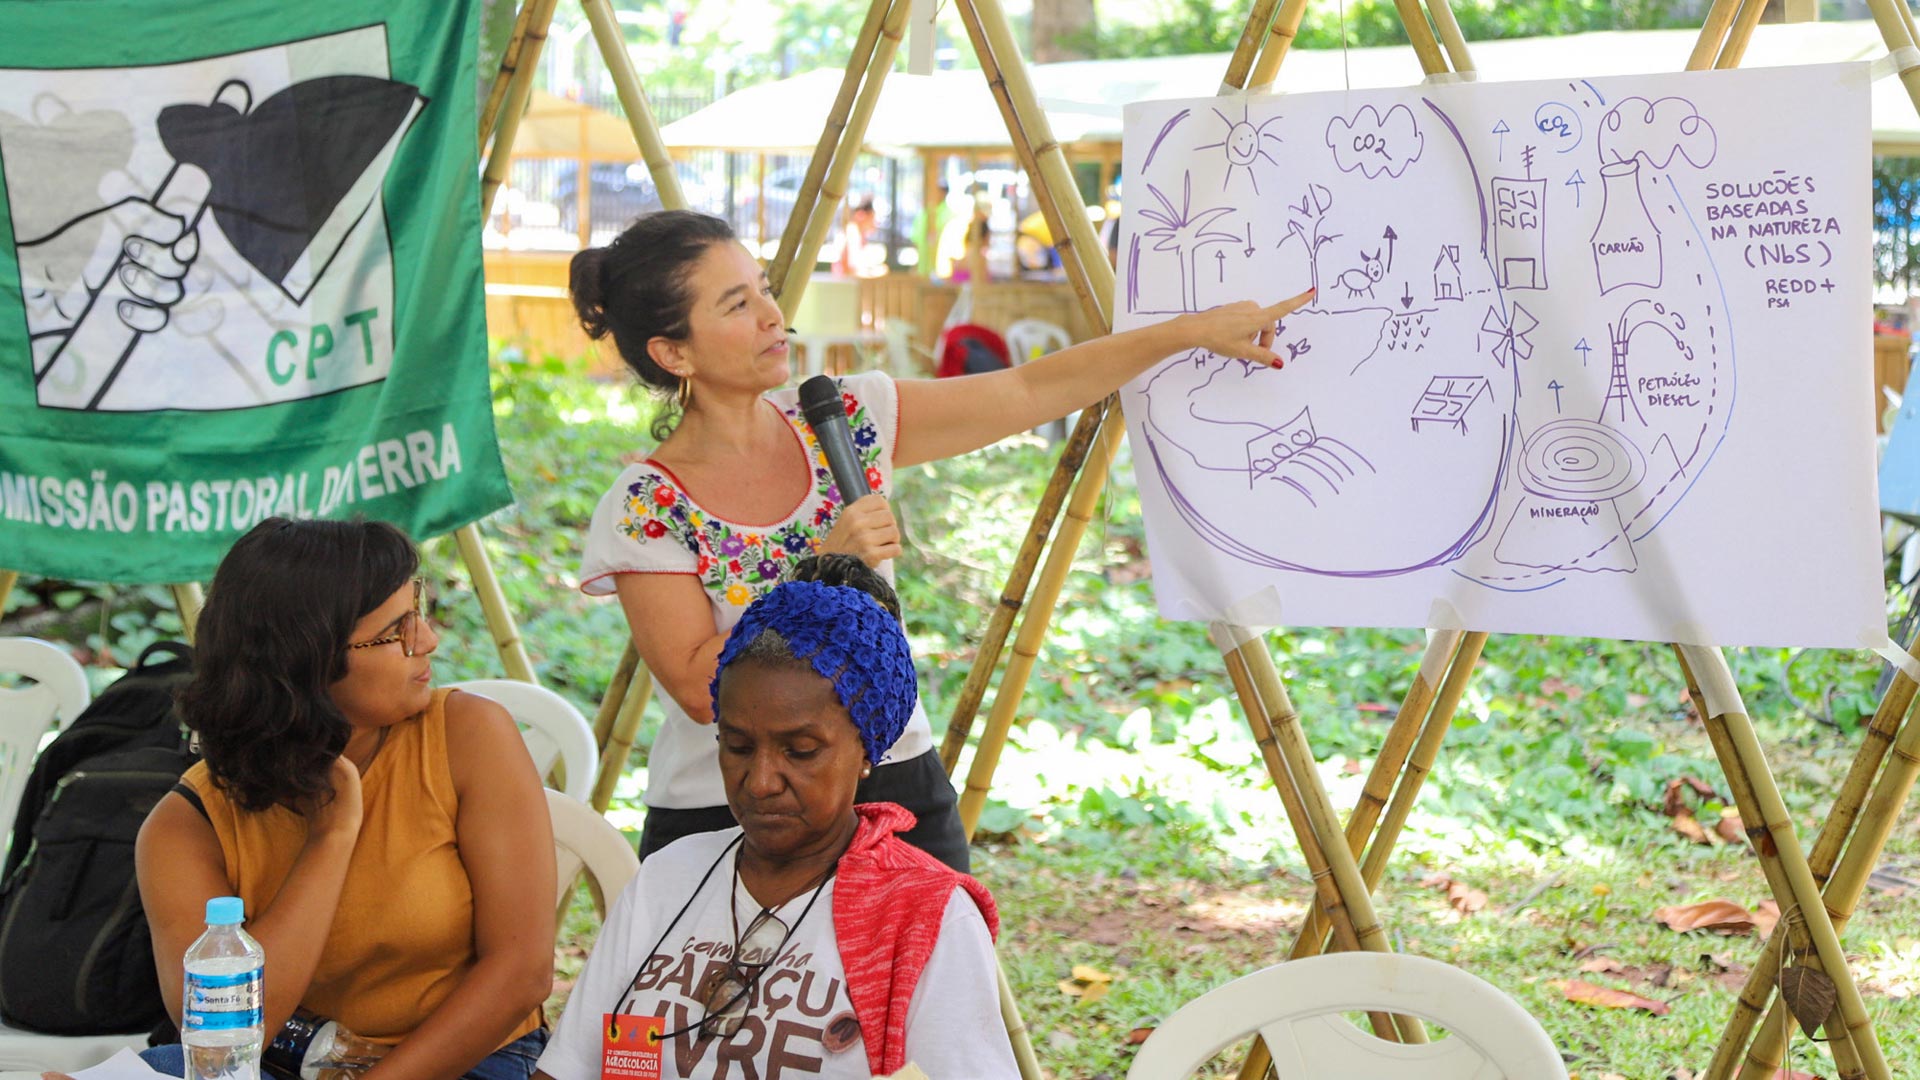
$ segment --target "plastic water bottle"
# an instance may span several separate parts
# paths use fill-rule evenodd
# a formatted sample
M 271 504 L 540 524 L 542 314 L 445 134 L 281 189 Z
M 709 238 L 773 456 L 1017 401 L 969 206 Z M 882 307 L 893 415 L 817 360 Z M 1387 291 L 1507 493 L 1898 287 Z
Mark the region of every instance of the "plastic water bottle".
M 206 906 L 207 930 L 186 950 L 181 1036 L 186 1059 L 186 1080 L 259 1080 L 262 1045 L 264 949 L 242 929 L 243 903 L 239 897 L 210 898 Z
M 263 1051 L 263 1067 L 268 1075 L 283 1080 L 320 1080 L 324 1076 L 337 1080 L 356 1075 L 377 1064 L 389 1048 L 358 1035 L 333 1020 L 299 1008 Z

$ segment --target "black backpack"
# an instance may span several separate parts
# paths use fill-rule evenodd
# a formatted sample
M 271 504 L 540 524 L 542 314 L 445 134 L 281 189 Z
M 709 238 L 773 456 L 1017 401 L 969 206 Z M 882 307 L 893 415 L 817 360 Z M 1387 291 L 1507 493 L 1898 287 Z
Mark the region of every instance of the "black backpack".
M 134 842 L 147 814 L 197 758 L 174 706 L 174 693 L 191 675 L 191 650 L 185 645 L 161 641 L 143 651 L 132 670 L 98 696 L 39 756 L 25 789 L 0 885 L 0 1019 L 18 1027 L 64 1036 L 148 1031 L 166 1016 L 158 985 L 149 930 L 139 896 L 134 865 Z

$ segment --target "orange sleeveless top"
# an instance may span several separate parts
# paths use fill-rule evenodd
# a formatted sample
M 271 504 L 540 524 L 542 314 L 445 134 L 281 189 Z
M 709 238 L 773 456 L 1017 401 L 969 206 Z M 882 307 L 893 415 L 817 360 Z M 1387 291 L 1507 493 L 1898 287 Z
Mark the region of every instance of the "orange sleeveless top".
M 474 964 L 473 896 L 456 838 L 457 800 L 447 755 L 445 704 L 451 690 L 439 689 L 426 711 L 393 726 L 363 779 L 363 822 L 321 958 L 301 1005 L 378 1042 L 396 1043 L 416 1029 L 451 993 Z M 306 819 L 283 806 L 256 813 L 240 810 L 215 785 L 204 763 L 197 763 L 181 778 L 200 798 L 222 849 L 228 882 L 250 916 L 272 903 L 306 840 Z M 501 1045 L 541 1027 L 542 1013 L 536 1008 Z M 267 956 L 267 978 L 273 978 L 272 956 Z

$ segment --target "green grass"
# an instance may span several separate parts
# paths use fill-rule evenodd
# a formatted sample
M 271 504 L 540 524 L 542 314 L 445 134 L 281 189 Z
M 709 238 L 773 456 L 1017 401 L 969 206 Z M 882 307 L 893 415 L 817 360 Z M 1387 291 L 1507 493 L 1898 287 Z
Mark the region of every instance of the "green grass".
M 1120 1077 L 1131 1055 L 1125 1037 L 1204 991 L 1285 956 L 1312 891 L 1287 822 L 1202 627 L 1161 621 L 1155 613 L 1137 495 L 1123 459 L 1071 575 L 994 782 L 975 865 L 1004 912 L 1001 951 L 1044 1065 L 1054 1077 Z M 1582 1077 L 1664 1078 L 1705 1064 L 1758 940 L 1672 932 L 1651 920 L 1658 907 L 1718 897 L 1752 907 L 1767 895 L 1757 863 L 1742 846 L 1696 847 L 1673 833 L 1659 807 L 1668 781 L 1690 776 L 1726 792 L 1702 728 L 1689 712 L 1670 650 L 1644 643 L 1510 636 L 1492 639 L 1379 892 L 1378 912 L 1396 947 L 1447 960 L 1493 981 L 1540 1018 Z M 485 540 L 543 680 L 592 714 L 625 641 L 618 605 L 584 598 L 575 589 L 580 540 L 594 503 L 625 460 L 645 449 L 645 408 L 625 388 L 588 382 L 557 363 L 499 369 L 495 400 L 505 459 L 520 502 L 487 522 Z M 897 507 L 909 539 L 898 572 L 929 711 L 940 734 L 1052 462 L 1045 445 L 1025 437 L 971 457 L 902 472 Z M 1730 650 L 1729 658 L 1805 844 L 1809 845 L 1856 748 L 1881 665 L 1867 654 L 1814 650 Z M 1298 628 L 1270 640 L 1336 806 L 1350 806 L 1420 657 L 1419 632 Z M 1870 891 L 1845 938 L 1896 1076 L 1920 1070 L 1920 907 L 1914 896 Z M 101 591 L 27 578 L 8 605 L 8 622 L 118 660 L 171 627 L 156 590 Z M 435 659 L 443 681 L 500 673 L 450 541 L 426 545 L 448 634 Z M 1671 1004 L 1668 1016 L 1568 1004 L 1549 980 L 1581 978 Z M 653 706 L 611 818 L 637 828 L 647 739 L 660 717 Z M 558 955 L 563 992 L 595 931 L 590 909 L 575 905 Z M 1082 1005 L 1058 988 L 1077 963 L 1118 975 L 1105 999 Z M 1920 879 L 1920 830 L 1910 818 L 1894 832 L 1885 862 L 1904 877 Z M 1426 879 L 1439 873 L 1487 893 L 1485 909 L 1462 917 Z M 1797 1036 L 1797 1067 L 1831 1077 L 1823 1051 Z M 1581 975 L 1579 965 L 1594 949 L 1626 970 Z

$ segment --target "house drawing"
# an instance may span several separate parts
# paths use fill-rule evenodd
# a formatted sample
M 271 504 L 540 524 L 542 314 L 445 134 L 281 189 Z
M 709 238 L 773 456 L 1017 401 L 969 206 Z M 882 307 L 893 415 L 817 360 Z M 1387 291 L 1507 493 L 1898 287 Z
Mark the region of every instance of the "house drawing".
M 1463 300 L 1462 279 L 1460 264 L 1460 245 L 1455 244 L 1442 246 L 1433 267 L 1434 300 Z

